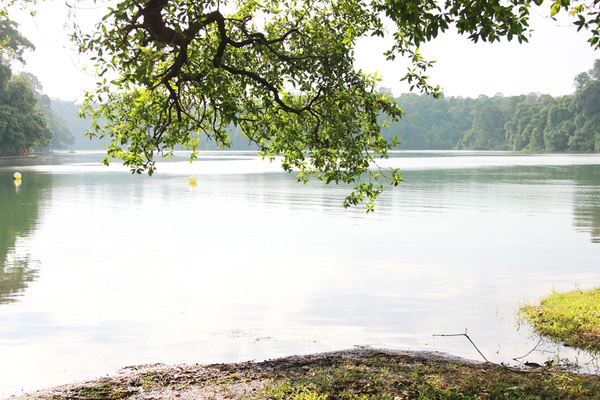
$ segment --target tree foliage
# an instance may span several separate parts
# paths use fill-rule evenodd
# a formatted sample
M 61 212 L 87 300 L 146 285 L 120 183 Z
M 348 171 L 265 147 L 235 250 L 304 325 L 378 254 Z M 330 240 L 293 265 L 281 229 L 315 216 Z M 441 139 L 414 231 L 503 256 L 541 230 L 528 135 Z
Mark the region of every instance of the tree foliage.
M 280 157 L 283 169 L 297 172 L 299 181 L 305 182 L 314 177 L 329 183 L 355 183 L 355 191 L 348 196 L 344 205 L 355 204 L 367 198 L 370 205 L 382 188 L 376 181 L 379 175 L 370 172 L 373 160 L 386 154 L 396 143 L 381 136 L 381 127 L 402 117 L 402 111 L 390 97 L 376 90 L 378 79 L 355 70 L 353 53 L 357 39 L 367 36 L 394 36 L 394 44 L 386 54 L 388 59 L 404 57 L 412 63 L 405 77 L 413 89 L 440 97 L 439 86 L 430 85 L 425 72 L 433 65 L 420 54 L 419 46 L 453 27 L 474 41 L 496 41 L 503 38 L 527 41 L 529 8 L 542 0 L 483 1 L 449 0 L 442 2 L 431 0 L 332 0 L 321 2 L 310 0 L 201 0 L 119 0 L 91 34 L 76 34 L 81 50 L 93 54 L 101 79 L 96 90 L 88 94 L 83 114 L 92 118 L 92 135 L 112 138 L 105 162 L 118 157 L 136 173 L 154 173 L 157 153 L 167 156 L 179 145 L 191 150 L 193 160 L 205 139 L 213 141 L 217 147 L 229 147 L 232 129 L 240 130 L 246 139 L 257 146 L 261 155 L 272 160 Z M 582 28 L 593 29 L 597 11 L 582 4 L 561 0 L 552 5 L 553 12 L 565 8 L 575 13 Z M 386 176 L 396 186 L 402 177 L 392 169 Z
M 17 61 L 23 62 L 23 53 L 27 50 L 33 50 L 34 48 L 33 44 L 26 38 L 19 33 L 17 24 L 10 20 L 3 18 L 0 14 L 0 63 L 6 65 L 16 60 Z
M 391 100 L 376 90 L 377 79 L 354 69 L 353 49 L 357 39 L 381 24 L 375 12 L 356 0 L 346 0 L 329 3 L 306 1 L 248 1 L 235 3 L 235 10 L 225 14 L 225 4 L 214 2 L 195 3 L 182 1 L 150 0 L 143 3 L 123 1 L 105 17 L 103 27 L 94 34 L 83 37 L 82 49 L 97 54 L 96 61 L 104 78 L 97 91 L 88 95 L 87 104 L 99 104 L 98 108 L 88 107 L 85 111 L 92 116 L 95 129 L 113 138 L 107 157 L 119 157 L 135 172 L 155 171 L 154 157 L 157 152 L 170 153 L 178 144 L 194 151 L 194 157 L 204 135 L 221 147 L 229 147 L 231 127 L 239 127 L 246 138 L 258 146 L 260 154 L 272 160 L 279 156 L 285 171 L 298 170 L 298 180 L 305 182 L 314 177 L 326 182 L 349 183 L 368 173 L 373 153 L 383 155 L 395 143 L 386 141 L 380 135 L 379 113 L 384 112 L 392 119 L 400 118 L 401 111 Z M 369 178 L 357 184 L 355 192 L 346 199 L 346 205 L 355 204 L 367 197 L 373 201 L 380 189 Z M 391 181 L 396 185 L 401 177 L 391 170 Z M 101 127 L 96 122 L 100 117 L 108 122 Z
M 47 124 L 45 114 L 37 105 L 37 96 L 27 76 L 23 74 L 19 74 L 4 82 L 0 82 L 2 86 L 0 93 L 0 155 L 12 155 L 19 154 L 19 149 L 32 147 L 45 148 L 50 144 L 53 135 Z

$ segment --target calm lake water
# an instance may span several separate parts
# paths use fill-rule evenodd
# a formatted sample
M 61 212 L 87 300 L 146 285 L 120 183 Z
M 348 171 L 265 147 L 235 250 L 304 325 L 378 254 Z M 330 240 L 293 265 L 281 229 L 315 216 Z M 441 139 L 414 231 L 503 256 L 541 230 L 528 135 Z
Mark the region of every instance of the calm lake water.
M 247 153 L 205 153 L 198 162 L 176 161 L 162 163 L 154 177 L 132 175 L 120 165 L 100 166 L 101 154 L 65 154 L 19 166 L 0 166 L 0 397 L 108 374 L 128 365 L 162 362 L 167 364 L 228 362 L 369 346 L 406 350 L 438 351 L 476 360 L 482 359 L 465 337 L 440 337 L 435 334 L 467 333 L 490 361 L 511 363 L 535 348 L 538 341 L 527 326 L 520 326 L 514 314 L 521 303 L 534 302 L 552 290 L 588 289 L 600 285 L 600 155 L 524 155 L 512 153 L 440 152 L 397 153 L 384 163 L 402 168 L 406 180 L 399 188 L 385 191 L 374 214 L 365 215 L 363 208 L 343 210 L 341 203 L 349 189 L 319 184 L 301 185 L 275 166 Z M 588 363 L 587 355 L 544 342 L 521 361 L 541 362 L 557 357 Z M 17 169 L 23 176 L 22 184 L 16 188 L 11 177 Z M 187 176 L 198 175 L 198 185 L 191 188 Z

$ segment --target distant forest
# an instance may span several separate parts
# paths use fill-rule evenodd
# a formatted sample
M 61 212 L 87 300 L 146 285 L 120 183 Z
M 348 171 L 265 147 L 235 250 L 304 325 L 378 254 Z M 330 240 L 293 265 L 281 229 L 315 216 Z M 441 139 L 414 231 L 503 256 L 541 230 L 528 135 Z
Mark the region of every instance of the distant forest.
M 457 97 L 435 99 L 428 95 L 404 94 L 395 99 L 406 114 L 402 120 L 393 123 L 382 131 L 386 138 L 397 136 L 401 143 L 398 149 L 413 150 L 448 150 L 455 149 L 527 151 L 538 152 L 600 152 L 600 62 L 599 58 L 590 71 L 580 73 L 574 80 L 575 94 L 556 98 L 549 95 L 532 93 L 525 95 L 506 97 L 499 93 L 493 97 L 481 96 L 476 99 Z M 72 149 L 103 149 L 105 143 L 97 139 L 89 140 L 84 134 L 88 128 L 89 121 L 77 117 L 79 107 L 76 103 L 53 99 L 50 107 L 62 120 L 75 137 L 75 141 L 68 147 Z M 237 129 L 231 129 L 231 150 L 255 149 Z M 205 142 L 202 149 L 211 150 L 217 148 L 213 142 Z M 382 87 L 381 92 L 391 96 L 391 90 Z
M 518 96 L 504 97 L 501 93 L 493 97 L 481 96 L 476 99 L 454 97 L 438 99 L 412 94 L 406 94 L 395 99 L 405 112 L 405 116 L 401 121 L 394 123 L 383 132 L 386 137 L 397 136 L 401 141 L 401 149 L 440 149 L 507 150 L 541 152 L 600 152 L 600 58 L 590 71 L 580 73 L 574 80 L 575 94 L 556 98 L 549 95 L 531 94 Z

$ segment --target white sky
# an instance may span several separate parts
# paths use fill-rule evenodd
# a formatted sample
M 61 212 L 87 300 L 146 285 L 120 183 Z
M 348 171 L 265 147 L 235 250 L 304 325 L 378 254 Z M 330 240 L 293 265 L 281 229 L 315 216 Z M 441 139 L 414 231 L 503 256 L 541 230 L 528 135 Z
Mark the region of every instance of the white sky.
M 481 94 L 492 96 L 499 92 L 507 96 L 538 92 L 558 96 L 573 93 L 573 78 L 579 73 L 590 69 L 595 59 L 600 58 L 600 52 L 592 50 L 587 41 L 589 34 L 585 32 L 579 32 L 567 21 L 557 22 L 542 16 L 550 6 L 546 3 L 543 8 L 532 15 L 531 25 L 535 30 L 529 44 L 507 43 L 487 43 L 473 44 L 465 38 L 453 33 L 445 34 L 423 48 L 422 53 L 426 58 L 438 61 L 428 73 L 432 83 L 441 85 L 446 96 L 476 97 Z M 33 17 L 23 12 L 10 16 L 20 24 L 20 31 L 35 44 L 36 50 L 26 55 L 27 64 L 22 68 L 37 76 L 43 86 L 44 92 L 51 97 L 69 100 L 82 98 L 83 90 L 94 88 L 95 78 L 91 64 L 78 54 L 68 39 L 69 10 L 64 1 L 50 0 L 37 6 L 37 16 Z M 408 63 L 400 59 L 387 63 L 382 55 L 389 45 L 380 39 L 364 39 L 356 51 L 357 65 L 367 72 L 377 72 L 385 78 L 380 85 L 391 88 L 396 96 L 407 91 L 407 85 L 398 81 L 406 71 Z M 80 5 L 76 15 L 77 22 L 91 27 L 104 13 L 98 6 L 84 7 Z

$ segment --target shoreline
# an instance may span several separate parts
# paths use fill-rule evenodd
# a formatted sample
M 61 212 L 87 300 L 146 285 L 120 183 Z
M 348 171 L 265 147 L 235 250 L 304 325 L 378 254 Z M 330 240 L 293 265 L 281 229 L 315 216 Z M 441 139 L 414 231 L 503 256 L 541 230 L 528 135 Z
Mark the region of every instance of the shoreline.
M 122 367 L 109 375 L 33 391 L 20 394 L 14 394 L 0 400 L 37 400 L 74 399 L 79 400 L 97 398 L 73 395 L 74 392 L 79 392 L 87 388 L 107 386 L 135 386 L 149 376 L 170 376 L 176 382 L 182 375 L 200 377 L 204 380 L 226 379 L 235 374 L 238 379 L 251 373 L 263 375 L 266 373 L 275 371 L 279 374 L 286 370 L 311 364 L 336 360 L 358 360 L 378 355 L 384 355 L 392 357 L 401 357 L 414 361 L 426 359 L 438 363 L 446 363 L 450 362 L 476 365 L 485 363 L 477 361 L 466 359 L 444 353 L 432 351 L 395 350 L 358 346 L 357 348 L 302 355 L 294 355 L 259 361 L 244 361 L 227 363 L 171 365 L 162 363 L 135 365 Z M 216 391 L 212 384 L 206 385 L 197 385 L 191 390 L 186 390 L 184 394 L 175 391 L 167 385 L 161 388 L 156 387 L 149 392 L 142 387 L 144 393 L 137 393 L 118 398 L 133 399 L 144 398 L 148 395 L 153 399 L 201 399 L 209 391 Z M 257 389 L 261 380 L 253 379 L 252 389 Z M 238 387 L 235 392 L 248 392 Z
M 2 156 L 0 157 L 0 161 L 3 160 L 15 160 L 34 159 L 39 157 L 39 155 L 37 154 L 28 154 L 30 155 L 14 156 Z
M 560 383 L 566 379 L 578 383 L 576 391 L 588 384 L 592 388 L 574 397 L 591 399 L 600 397 L 600 376 L 596 375 L 570 373 L 554 369 L 537 367 L 520 369 L 502 365 L 465 359 L 439 352 L 401 351 L 366 347 L 305 355 L 296 355 L 257 362 L 251 361 L 232 363 L 181 365 L 152 364 L 124 367 L 117 371 L 113 375 L 12 396 L 3 400 L 114 399 L 177 399 L 181 400 L 204 399 L 265 399 L 280 398 L 269 393 L 278 385 L 302 385 L 312 380 L 318 383 L 342 371 L 344 377 L 341 384 L 334 380 L 338 386 L 351 385 L 351 390 L 368 390 L 376 398 L 409 399 L 421 394 L 421 388 L 411 380 L 424 385 L 423 379 L 431 375 L 433 382 L 443 382 L 442 389 L 455 391 L 472 390 L 476 393 L 487 393 L 491 391 L 487 384 L 508 383 L 499 389 L 511 394 L 520 388 L 522 379 L 523 390 L 536 390 L 541 384 L 532 380 L 559 378 Z M 395 383 L 395 387 L 376 390 L 368 380 L 375 376 L 388 376 L 391 370 L 395 374 L 385 378 L 375 378 Z M 477 380 L 484 382 L 482 387 L 467 388 L 465 381 L 474 386 Z M 354 371 L 353 379 L 348 379 L 345 374 Z M 330 398 L 329 392 L 318 398 Z M 366 380 L 355 387 L 356 381 Z M 334 384 L 331 390 L 337 390 Z

